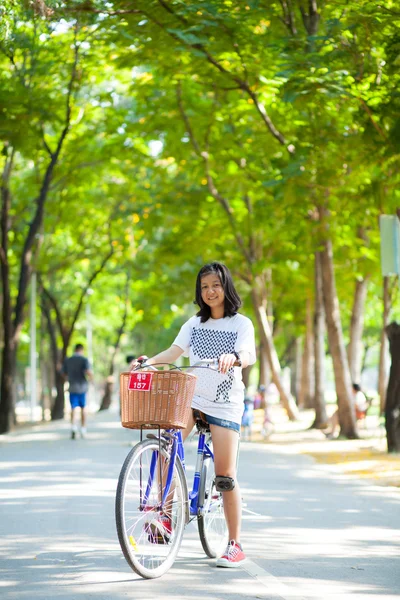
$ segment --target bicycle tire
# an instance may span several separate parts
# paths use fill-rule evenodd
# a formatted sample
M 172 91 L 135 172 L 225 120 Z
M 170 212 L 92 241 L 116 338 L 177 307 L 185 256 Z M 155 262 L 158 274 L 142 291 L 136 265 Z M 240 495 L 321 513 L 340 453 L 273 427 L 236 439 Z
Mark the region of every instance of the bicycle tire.
M 159 487 L 158 476 L 150 487 L 149 498 L 145 508 L 142 501 L 149 478 L 150 466 L 153 453 L 159 451 L 158 441 L 150 440 L 145 440 L 134 447 L 127 456 L 120 473 L 117 489 L 115 507 L 116 526 L 120 545 L 125 558 L 131 568 L 140 576 L 147 579 L 157 578 L 166 573 L 172 565 L 179 551 L 186 522 L 187 490 L 187 484 L 183 468 L 180 460 L 177 455 L 174 467 L 173 480 L 175 484 L 174 495 L 171 503 L 172 521 L 172 535 L 159 527 L 160 512 L 156 509 L 159 501 Z M 165 445 L 161 445 L 161 454 L 165 460 L 164 466 L 166 472 L 170 456 Z
M 203 462 L 200 480 L 199 493 L 199 502 L 198 525 L 199 535 L 202 546 L 206 554 L 210 558 L 214 558 L 220 556 L 224 551 L 228 541 L 228 531 L 225 518 L 223 506 L 223 494 L 215 490 L 215 477 L 214 462 L 211 457 L 206 457 Z

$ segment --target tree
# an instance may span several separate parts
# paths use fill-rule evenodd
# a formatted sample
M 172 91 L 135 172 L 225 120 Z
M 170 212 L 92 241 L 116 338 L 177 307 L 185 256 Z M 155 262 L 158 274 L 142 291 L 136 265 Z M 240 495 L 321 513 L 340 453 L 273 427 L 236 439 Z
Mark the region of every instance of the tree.
M 39 11 L 58 30 L 76 18 L 87 27 L 89 53 L 98 61 L 86 81 L 82 123 L 97 110 L 96 103 L 107 113 L 108 127 L 89 117 L 91 131 L 74 125 L 65 142 L 53 198 L 76 193 L 90 207 L 94 188 L 101 188 L 97 201 L 108 193 L 102 183 L 105 177 L 123 181 L 128 205 L 135 211 L 135 239 L 140 238 L 135 262 L 137 301 L 146 316 L 133 332 L 138 346 L 157 346 L 169 336 L 165 329 L 190 310 L 192 277 L 198 266 L 210 259 L 225 259 L 239 281 L 246 309 L 256 315 L 258 332 L 276 379 L 288 345 L 306 332 L 306 303 L 315 300 L 317 409 L 322 415 L 321 362 L 324 350 L 321 303 L 317 283 L 313 289 L 312 267 L 315 254 L 324 259 L 324 289 L 326 319 L 331 323 L 329 336 L 332 355 L 336 353 L 335 368 L 343 433 L 352 436 L 348 357 L 341 350 L 347 344 L 352 365 L 358 362 L 352 349 L 360 347 L 362 309 L 352 310 L 363 303 L 354 302 L 354 283 L 369 279 L 366 305 L 369 319 L 378 305 L 373 292 L 380 283 L 378 256 L 377 215 L 394 208 L 398 186 L 398 77 L 396 42 L 397 21 L 390 8 L 381 7 L 367 0 L 335 3 L 237 2 L 166 3 L 159 0 L 140 0 L 130 7 L 124 1 L 59 3 L 51 1 L 35 3 Z M 13 181 L 23 187 L 28 169 L 18 166 Z M 73 184 L 80 170 L 92 183 Z M 108 145 L 110 164 L 106 176 L 102 166 Z M 17 129 L 8 118 L 9 135 L 17 139 Z M 96 161 L 95 169 L 78 166 Z
M 312 303 L 312 299 L 309 297 L 306 302 L 306 330 L 304 338 L 304 345 L 302 357 L 301 380 L 301 384 L 298 399 L 298 405 L 302 408 L 311 408 L 315 405 L 314 388 L 315 384 L 314 343 L 313 322 Z
M 241 228 L 246 221 L 245 210 L 239 208 L 240 199 L 226 193 L 231 188 L 241 189 L 242 197 L 253 199 L 254 187 L 246 180 L 247 191 L 235 176 L 233 186 L 228 186 L 221 172 L 230 160 L 237 163 L 237 171 L 251 177 L 248 145 L 239 136 L 243 110 L 237 111 L 242 96 L 250 95 L 249 101 L 260 117 L 265 111 L 262 123 L 276 141 L 285 146 L 285 136 L 294 141 L 285 160 L 277 161 L 277 174 L 286 186 L 289 178 L 299 181 L 296 192 L 304 185 L 299 178 L 300 172 L 317 171 L 317 177 L 309 177 L 311 200 L 315 202 L 322 186 L 329 195 L 328 186 L 338 187 L 334 180 L 343 163 L 353 165 L 361 143 L 367 148 L 377 146 L 384 151 L 387 137 L 368 104 L 381 92 L 382 77 L 374 75 L 372 63 L 360 73 L 360 45 L 366 45 L 371 52 L 374 42 L 366 34 L 368 24 L 376 17 L 370 4 L 363 3 L 362 17 L 366 26 L 356 37 L 351 31 L 359 11 L 352 5 L 347 13 L 335 7 L 319 9 L 316 3 L 311 3 L 308 11 L 300 9 L 300 16 L 290 6 L 283 5 L 283 22 L 292 39 L 288 42 L 276 25 L 267 31 L 274 40 L 277 53 L 268 63 L 265 53 L 272 51 L 260 48 L 254 29 L 262 30 L 261 17 L 257 6 L 252 6 L 248 19 L 240 21 L 242 7 L 231 2 L 229 13 L 225 6 L 214 7 L 211 2 L 207 7 L 207 21 L 196 18 L 195 26 L 193 7 L 175 7 L 168 11 L 166 6 L 154 3 L 154 12 L 147 10 L 143 31 L 150 43 L 144 44 L 138 34 L 138 48 L 145 62 L 153 64 L 155 51 L 151 43 L 155 29 L 171 39 L 176 45 L 187 60 L 179 66 L 179 79 L 176 85 L 179 111 L 185 124 L 186 133 L 198 158 L 203 164 L 209 193 L 226 211 L 239 248 L 243 249 Z M 218 121 L 204 125 L 201 135 L 201 117 L 191 90 L 194 86 L 197 91 L 203 86 L 212 99 L 208 113 L 218 113 Z M 279 135 L 282 127 L 275 125 L 277 117 L 281 121 L 290 114 L 297 123 L 297 129 L 288 136 Z M 233 139 L 232 147 L 240 146 L 242 154 L 235 157 L 217 152 L 228 139 Z M 339 381 L 347 381 L 347 361 L 345 357 L 336 362 L 338 386 L 343 388 Z M 285 71 L 277 75 L 276 71 L 260 76 L 259 65 L 281 65 L 283 55 L 285 62 Z M 350 388 L 347 382 L 346 391 L 337 390 L 346 406 L 345 415 L 352 413 Z M 222 116 L 222 103 L 235 117 L 228 127 Z M 258 130 L 248 110 L 245 123 L 253 135 Z M 363 84 L 367 77 L 375 77 L 374 91 L 370 94 Z M 163 57 L 157 52 L 158 66 L 152 69 L 152 76 L 163 69 Z M 214 21 L 216 28 L 223 24 L 221 35 L 214 37 L 209 24 Z M 266 158 L 262 151 L 257 155 L 251 152 L 252 164 L 260 165 L 260 156 Z M 275 171 L 268 165 L 263 171 L 264 179 L 271 179 Z M 337 162 L 330 171 L 323 166 L 336 155 Z M 273 17 L 278 19 L 277 6 L 271 3 Z M 252 61 L 249 57 L 250 52 L 265 59 Z M 358 172 L 355 177 L 349 177 L 349 186 L 357 183 Z M 342 429 L 354 435 L 352 423 Z M 301 159 L 297 165 L 290 156 L 295 153 Z M 249 94 L 249 86 L 258 89 L 254 97 Z M 169 74 L 175 68 L 169 57 L 168 64 Z M 298 24 L 299 16 L 304 28 L 301 34 Z M 319 39 L 311 39 L 317 31 L 322 34 Z M 347 140 L 349 128 L 355 134 Z M 259 80 L 270 87 L 264 90 Z M 197 114 L 194 127 L 191 115 Z M 326 143 L 330 153 L 322 150 Z M 265 97 L 273 112 L 266 107 Z M 354 232 L 359 227 L 354 219 Z M 384 19 L 386 27 L 390 27 L 388 19 Z M 322 151 L 312 153 L 315 146 Z M 170 140 L 164 135 L 164 144 Z M 168 90 L 168 83 L 161 88 Z M 229 176 L 236 175 L 229 169 Z M 135 10 L 141 11 L 140 3 Z M 158 128 L 160 120 L 156 114 Z M 164 91 L 163 103 L 167 95 Z M 330 183 L 323 186 L 322 181 Z
M 314 400 L 315 416 L 313 427 L 318 428 L 324 428 L 328 421 L 326 410 L 324 390 L 325 382 L 324 373 L 325 351 L 325 317 L 323 291 L 322 272 L 321 253 L 316 251 L 314 268 L 315 274 L 315 296 L 314 319 L 314 339 L 315 369 L 314 373 L 315 381 L 315 396 Z
M 61 369 L 66 357 L 75 326 L 82 308 L 86 295 L 93 284 L 97 276 L 102 272 L 114 251 L 111 242 L 109 249 L 96 267 L 92 267 L 92 271 L 88 273 L 87 280 L 82 286 L 78 293 L 75 305 L 71 304 L 71 287 L 68 285 L 66 291 L 68 299 L 68 312 L 67 316 L 63 315 L 63 311 L 53 291 L 46 287 L 41 279 L 40 283 L 42 294 L 42 308 L 48 325 L 48 329 L 51 341 L 52 354 L 54 373 L 54 378 L 56 383 L 57 395 L 52 410 L 52 419 L 60 419 L 64 417 L 64 380 Z M 58 340 L 59 336 L 62 341 L 61 348 L 59 351 Z M 55 323 L 53 322 L 52 317 L 53 311 L 55 315 Z
M 333 263 L 332 244 L 329 239 L 323 242 L 323 249 L 321 252 L 321 260 L 324 304 L 326 317 L 329 343 L 334 367 L 336 390 L 338 402 L 339 416 L 339 420 L 341 432 L 345 437 L 352 438 L 357 437 L 355 412 L 355 408 L 352 401 L 351 380 L 343 338 L 342 326 L 340 318 L 339 306 L 333 269 Z
M 129 270 L 126 279 L 125 290 L 123 295 L 124 299 L 122 316 L 119 327 L 117 329 L 111 355 L 107 378 L 105 382 L 104 393 L 100 404 L 99 411 L 105 410 L 109 408 L 111 404 L 114 387 L 114 382 L 115 360 L 120 347 L 121 339 L 126 327 L 128 317 L 129 299 L 129 287 L 130 281 Z
M 38 238 L 43 222 L 45 207 L 49 194 L 50 185 L 67 136 L 71 127 L 72 107 L 76 85 L 80 52 L 77 36 L 78 28 L 73 29 L 68 38 L 71 56 L 69 61 L 63 61 L 59 74 L 67 91 L 62 101 L 52 115 L 45 111 L 52 99 L 47 89 L 42 99 L 42 104 L 34 112 L 33 103 L 38 100 L 32 85 L 33 77 L 42 77 L 41 69 L 50 67 L 47 59 L 38 67 L 37 44 L 39 35 L 36 25 L 31 36 L 25 22 L 18 22 L 12 36 L 2 45 L 1 49 L 9 66 L 9 75 L 2 76 L 6 83 L 5 96 L 11 98 L 16 90 L 17 102 L 9 103 L 9 107 L 4 116 L 6 120 L 20 118 L 22 113 L 28 116 L 32 141 L 28 138 L 28 145 L 22 143 L 19 130 L 2 131 L 5 138 L 3 157 L 1 231 L 2 231 L 0 256 L 3 293 L 3 308 L 2 313 L 4 336 L 0 390 L 0 432 L 4 433 L 12 427 L 14 418 L 14 383 L 18 342 L 25 317 L 25 308 L 27 291 L 32 271 L 32 255 L 38 248 Z M 19 266 L 17 270 L 12 262 L 9 245 L 13 197 L 10 180 L 17 152 L 29 153 L 37 159 L 40 172 L 38 190 L 29 208 L 30 222 L 22 236 L 19 252 Z M 16 298 L 13 298 L 13 278 L 15 274 L 18 280 Z M 46 134 L 46 127 L 53 130 L 51 136 Z M 40 145 L 44 148 L 44 153 L 39 149 Z M 11 111 L 16 105 L 16 113 Z M 54 70 L 54 61 L 50 68 Z
M 388 348 L 388 339 L 386 330 L 389 324 L 389 317 L 392 303 L 393 289 L 390 284 L 390 277 L 386 275 L 383 279 L 382 302 L 383 306 L 382 317 L 382 327 L 380 341 L 379 363 L 378 386 L 380 401 L 380 414 L 383 414 L 385 410 L 388 381 L 386 362 L 386 356 Z
M 390 371 L 385 410 L 385 423 L 387 438 L 388 453 L 396 452 L 400 452 L 400 325 L 393 321 L 386 329 L 388 337 L 392 362 Z

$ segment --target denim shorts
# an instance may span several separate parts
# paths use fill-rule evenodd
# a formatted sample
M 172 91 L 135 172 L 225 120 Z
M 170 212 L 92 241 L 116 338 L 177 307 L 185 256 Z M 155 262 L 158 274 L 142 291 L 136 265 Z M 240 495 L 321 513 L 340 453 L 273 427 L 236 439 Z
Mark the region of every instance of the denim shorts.
M 215 425 L 229 429 L 230 429 L 240 434 L 240 424 L 224 419 L 222 419 L 203 413 L 197 409 L 192 410 L 197 412 L 211 425 Z

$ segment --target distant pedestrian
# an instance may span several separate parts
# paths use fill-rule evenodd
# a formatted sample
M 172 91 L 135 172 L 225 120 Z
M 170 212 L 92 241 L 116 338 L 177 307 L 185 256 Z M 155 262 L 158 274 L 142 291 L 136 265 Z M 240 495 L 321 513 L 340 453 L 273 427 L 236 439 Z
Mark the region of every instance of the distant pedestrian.
M 242 437 L 243 441 L 250 441 L 251 439 L 252 429 L 254 417 L 254 400 L 250 397 L 246 395 L 244 401 L 244 411 L 242 417 L 241 427 L 242 431 Z
M 76 344 L 73 355 L 65 359 L 62 372 L 69 383 L 69 390 L 71 409 L 71 438 L 75 439 L 78 432 L 78 412 L 81 412 L 80 419 L 81 427 L 80 429 L 81 437 L 84 438 L 86 434 L 86 394 L 88 390 L 88 380 L 92 380 L 92 374 L 88 360 L 84 355 L 84 346 L 81 344 Z
M 356 419 L 357 421 L 365 419 L 368 408 L 368 402 L 366 397 L 359 384 L 353 382 L 352 387 L 353 399 Z M 332 415 L 329 420 L 329 430 L 324 432 L 327 438 L 331 439 L 335 439 L 336 435 L 336 431 L 339 427 L 339 410 L 337 409 Z
M 277 391 L 275 384 L 270 383 L 267 389 L 265 385 L 260 385 L 259 392 L 262 398 L 261 404 L 264 408 L 263 425 L 262 423 L 261 434 L 264 440 L 268 439 L 274 430 L 274 424 L 272 420 L 271 411 L 271 396 L 276 395 Z

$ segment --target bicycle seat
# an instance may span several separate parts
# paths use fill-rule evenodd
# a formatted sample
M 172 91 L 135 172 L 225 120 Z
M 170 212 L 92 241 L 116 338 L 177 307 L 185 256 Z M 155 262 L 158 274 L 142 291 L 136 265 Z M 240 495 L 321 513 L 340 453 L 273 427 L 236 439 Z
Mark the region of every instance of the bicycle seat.
M 200 411 L 196 409 L 192 410 L 195 421 L 196 427 L 199 432 L 203 431 L 204 432 L 210 432 L 210 426 L 206 419 L 206 416 Z

